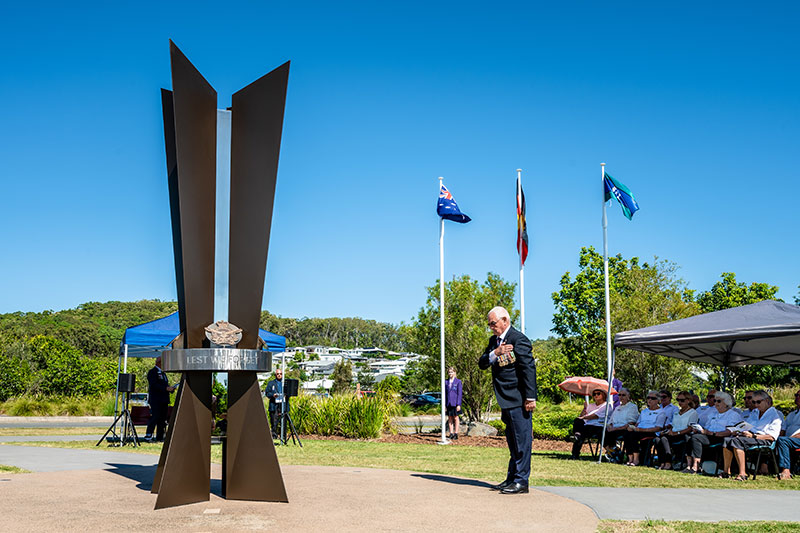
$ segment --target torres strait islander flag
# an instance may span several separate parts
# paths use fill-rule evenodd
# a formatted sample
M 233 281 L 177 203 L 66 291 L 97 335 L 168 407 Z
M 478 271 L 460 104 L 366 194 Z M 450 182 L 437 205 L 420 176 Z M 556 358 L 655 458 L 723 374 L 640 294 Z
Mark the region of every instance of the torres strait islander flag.
M 446 187 L 442 184 L 440 184 L 440 192 L 437 207 L 437 213 L 440 217 L 460 223 L 466 223 L 472 220 L 470 217 L 460 211 L 453 197 Z
M 631 191 L 623 184 L 606 173 L 604 176 L 604 201 L 606 202 L 611 199 L 612 195 L 620 203 L 624 216 L 631 221 L 633 215 L 639 208 L 638 204 L 635 199 Z
M 526 220 L 526 209 L 524 193 L 518 178 L 517 183 L 517 250 L 520 256 L 521 264 L 524 266 L 528 253 L 528 238 Z

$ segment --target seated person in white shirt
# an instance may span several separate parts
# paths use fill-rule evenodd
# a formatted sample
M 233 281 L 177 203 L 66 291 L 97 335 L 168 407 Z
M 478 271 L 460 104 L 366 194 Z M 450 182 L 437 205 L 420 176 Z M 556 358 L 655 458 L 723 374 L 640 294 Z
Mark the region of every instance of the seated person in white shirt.
M 620 405 L 616 407 L 609 419 L 606 429 L 605 443 L 607 450 L 615 447 L 617 440 L 622 439 L 627 432 L 628 426 L 638 420 L 639 414 L 639 410 L 635 403 L 631 401 L 631 392 L 626 388 L 620 388 L 618 395 L 620 401 Z
M 629 457 L 628 466 L 638 466 L 640 456 L 642 440 L 650 444 L 649 438 L 655 437 L 657 433 L 663 430 L 666 425 L 666 413 L 659 406 L 659 397 L 657 391 L 649 391 L 646 397 L 647 407 L 641 411 L 637 420 L 636 424 L 629 424 L 627 431 L 624 437 L 625 443 L 625 450 Z
M 716 412 L 711 411 L 705 422 L 698 422 L 702 429 L 698 431 L 694 431 L 690 438 L 689 445 L 691 451 L 688 458 L 689 462 L 683 472 L 695 474 L 699 473 L 700 462 L 705 448 L 714 444 L 722 443 L 725 437 L 730 436 L 731 432 L 726 428 L 742 421 L 741 414 L 731 408 L 733 404 L 733 398 L 727 393 L 718 391 L 715 395 Z
M 667 415 L 666 422 L 667 426 L 672 424 L 672 416 L 679 411 L 679 407 L 671 403 L 672 399 L 672 395 L 670 391 L 666 390 L 659 391 L 660 408 L 664 410 L 665 414 Z
M 691 425 L 697 423 L 698 417 L 691 394 L 686 391 L 682 391 L 677 394 L 677 399 L 679 407 L 678 412 L 674 414 L 669 429 L 661 433 L 655 440 L 656 447 L 659 451 L 658 456 L 661 463 L 660 469 L 665 470 L 672 470 L 673 447 L 677 452 L 682 454 L 686 448 L 686 444 L 692 431 Z
M 791 453 L 800 447 L 800 389 L 794 394 L 794 399 L 796 408 L 787 415 L 782 425 L 781 435 L 777 441 L 776 446 L 778 465 L 780 471 L 777 478 L 781 480 L 791 479 Z
M 746 421 L 753 412 L 756 411 L 753 401 L 754 390 L 745 391 L 744 402 L 744 409 L 739 409 L 735 407 L 733 408 L 737 410 L 742 414 L 743 419 Z
M 716 407 L 716 389 L 710 389 L 706 397 L 707 403 L 706 405 L 700 405 L 694 409 L 698 412 L 698 424 L 704 427 L 707 423 L 708 418 L 713 414 L 717 412 Z
M 730 473 L 732 460 L 734 455 L 739 466 L 739 472 L 735 479 L 739 481 L 745 481 L 748 477 L 746 472 L 745 449 L 757 445 L 773 441 L 779 437 L 782 424 L 782 420 L 777 411 L 772 405 L 772 399 L 763 389 L 752 393 L 752 401 L 755 411 L 746 422 L 754 426 L 750 431 L 737 432 L 724 440 L 724 472 L 720 477 L 729 477 Z
M 579 459 L 581 447 L 585 439 L 591 437 L 599 437 L 602 433 L 607 408 L 610 414 L 614 408 L 607 404 L 607 390 L 596 389 L 591 393 L 594 400 L 591 404 L 585 401 L 584 407 L 581 413 L 573 422 L 573 434 L 572 438 L 573 442 L 572 455 L 572 459 Z

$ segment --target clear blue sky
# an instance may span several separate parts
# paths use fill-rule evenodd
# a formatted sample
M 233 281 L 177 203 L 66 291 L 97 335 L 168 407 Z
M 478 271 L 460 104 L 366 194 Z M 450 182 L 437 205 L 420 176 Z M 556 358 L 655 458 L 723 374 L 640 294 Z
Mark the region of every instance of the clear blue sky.
M 168 39 L 172 38 L 220 93 L 219 108 L 230 104 L 230 94 L 288 59 L 292 61 L 263 308 L 283 316 L 357 316 L 396 323 L 411 320 L 425 301 L 425 288 L 438 280 L 437 176 L 442 176 L 463 211 L 474 219 L 467 226 L 447 222 L 445 277 L 467 274 L 483 280 L 489 270 L 516 281 L 514 169 L 524 169 L 531 251 L 526 270 L 527 330 L 532 337 L 548 336 L 553 310 L 551 296 L 565 270 L 575 272 L 580 246 L 602 247 L 599 163 L 633 190 L 642 208 L 629 223 L 614 205 L 610 211 L 610 253 L 674 260 L 693 289 L 707 290 L 723 271 L 735 271 L 740 281 L 776 283 L 784 300 L 791 301 L 800 282 L 797 239 L 800 147 L 800 9 L 795 2 L 578 3 L 559 8 L 540 3 L 434 2 L 243 2 L 226 4 L 191 2 L 5 4 L 0 10 L 1 183 L 0 312 L 68 309 L 86 301 L 175 299 L 175 291 L 159 89 L 170 86 Z

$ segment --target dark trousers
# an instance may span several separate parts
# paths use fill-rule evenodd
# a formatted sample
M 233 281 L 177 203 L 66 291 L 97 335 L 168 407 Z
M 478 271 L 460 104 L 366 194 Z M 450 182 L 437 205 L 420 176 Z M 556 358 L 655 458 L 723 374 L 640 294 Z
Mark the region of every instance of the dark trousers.
M 573 422 L 573 433 L 575 438 L 572 449 L 572 456 L 577 459 L 580 455 L 580 451 L 584 441 L 588 438 L 593 437 L 600 437 L 603 430 L 603 426 L 587 425 L 584 420 L 577 418 Z
M 623 439 L 628 432 L 624 430 L 608 431 L 606 432 L 605 443 L 606 448 L 613 448 L 616 444 L 618 440 Z
M 723 437 L 711 436 L 697 433 L 690 436 L 689 444 L 691 451 L 690 456 L 696 458 L 702 458 L 703 448 L 713 444 L 721 443 L 724 439 Z
M 655 444 L 658 451 L 659 461 L 661 463 L 671 463 L 672 461 L 673 453 L 678 453 L 679 455 L 680 462 L 683 462 L 682 456 L 684 455 L 688 438 L 688 435 L 677 435 L 673 436 L 661 436 L 655 438 Z
M 275 405 L 271 403 L 269 411 L 270 424 L 271 430 L 273 435 L 277 435 L 279 431 L 280 419 L 280 409 L 273 406 Z
M 506 439 L 510 454 L 506 481 L 518 483 L 527 486 L 530 474 L 532 447 L 532 422 L 531 413 L 521 406 L 501 410 L 501 419 L 506 425 Z
M 624 444 L 626 453 L 630 454 L 633 453 L 639 453 L 643 451 L 647 451 L 647 446 L 652 443 L 652 439 L 655 435 L 655 433 L 649 432 L 642 432 L 626 431 L 624 435 Z
M 152 436 L 154 428 L 156 431 L 155 439 L 163 441 L 167 423 L 167 417 L 168 405 L 165 403 L 156 403 L 150 405 L 150 410 L 151 414 L 146 429 L 146 436 Z

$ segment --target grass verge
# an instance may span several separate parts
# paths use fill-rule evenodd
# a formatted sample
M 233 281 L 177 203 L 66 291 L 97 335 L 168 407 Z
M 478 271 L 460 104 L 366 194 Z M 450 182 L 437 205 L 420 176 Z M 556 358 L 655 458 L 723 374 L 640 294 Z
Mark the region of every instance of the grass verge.
M 724 522 L 663 521 L 657 520 L 633 521 L 602 520 L 598 526 L 597 533 L 729 533 L 775 533 L 796 532 L 800 531 L 800 524 L 785 522 L 746 522 L 742 521 Z
M 63 436 L 86 435 L 102 435 L 108 427 L 106 426 L 99 427 L 87 427 L 59 428 L 58 427 L 46 428 L 24 428 L 0 427 L 0 437 L 11 436 Z
M 281 464 L 365 467 L 435 473 L 499 482 L 503 479 L 508 459 L 508 451 L 502 448 L 488 448 L 464 446 L 440 446 L 420 444 L 404 444 L 347 440 L 319 440 L 303 438 L 303 448 L 293 445 L 276 447 Z M 759 476 L 757 480 L 743 483 L 703 476 L 692 476 L 675 472 L 666 472 L 644 467 L 632 467 L 587 461 L 569 461 L 567 452 L 534 452 L 530 485 L 568 486 L 687 488 L 800 490 L 800 480 L 779 481 L 767 476 Z M 102 446 L 96 448 L 93 441 L 24 443 L 30 445 L 82 449 L 121 449 Z M 125 447 L 121 451 L 158 454 L 162 444 L 143 444 L 140 448 Z M 212 461 L 221 462 L 221 446 L 212 446 Z
M 13 466 L 5 465 L 0 465 L 0 472 L 7 473 L 30 473 L 29 471 L 24 469 Z

